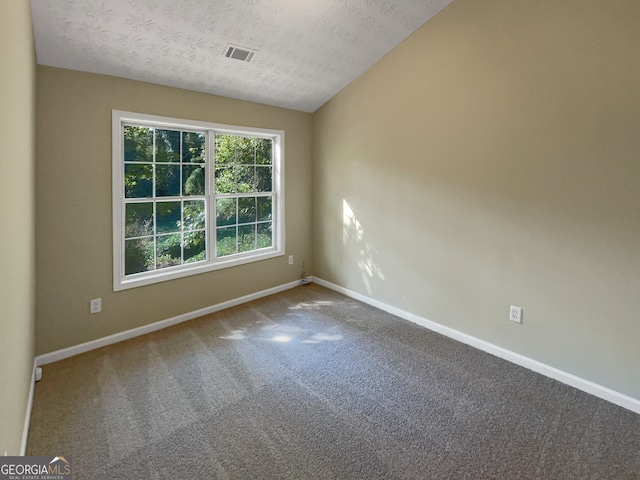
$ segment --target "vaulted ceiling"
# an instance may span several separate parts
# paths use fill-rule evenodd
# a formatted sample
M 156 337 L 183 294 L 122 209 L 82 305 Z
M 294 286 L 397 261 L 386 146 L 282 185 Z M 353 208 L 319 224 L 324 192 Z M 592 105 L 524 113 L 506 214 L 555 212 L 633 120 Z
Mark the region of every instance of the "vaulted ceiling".
M 39 64 L 127 78 L 304 111 L 313 112 L 371 66 L 453 0 L 31 0 L 37 58 Z M 245 57 L 244 51 L 254 52 L 248 62 L 233 57 Z M 229 45 L 241 48 L 229 51 Z

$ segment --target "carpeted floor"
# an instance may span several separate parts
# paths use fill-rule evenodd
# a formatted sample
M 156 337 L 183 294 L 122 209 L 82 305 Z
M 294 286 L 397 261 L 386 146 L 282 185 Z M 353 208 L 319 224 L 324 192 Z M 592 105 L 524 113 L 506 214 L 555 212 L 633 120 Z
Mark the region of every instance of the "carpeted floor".
M 171 328 L 44 366 L 42 379 L 36 386 L 27 455 L 71 455 L 76 479 L 640 479 L 640 416 L 621 408 L 407 322 L 319 286 L 311 284 L 198 319 Z

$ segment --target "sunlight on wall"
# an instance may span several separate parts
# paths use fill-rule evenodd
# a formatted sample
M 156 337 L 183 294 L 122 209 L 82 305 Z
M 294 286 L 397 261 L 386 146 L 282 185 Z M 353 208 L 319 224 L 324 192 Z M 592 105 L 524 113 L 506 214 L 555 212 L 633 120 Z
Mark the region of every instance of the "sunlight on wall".
M 375 260 L 378 256 L 378 252 L 370 242 L 365 241 L 365 235 L 363 226 L 357 218 L 347 201 L 343 198 L 343 244 L 347 247 L 354 247 L 358 249 L 358 266 L 361 272 L 361 279 L 369 295 L 373 294 L 378 280 L 384 280 L 385 276 L 380 266 Z
M 346 247 L 351 241 L 361 242 L 363 238 L 363 230 L 362 226 L 354 214 L 346 199 L 343 199 L 343 242 Z

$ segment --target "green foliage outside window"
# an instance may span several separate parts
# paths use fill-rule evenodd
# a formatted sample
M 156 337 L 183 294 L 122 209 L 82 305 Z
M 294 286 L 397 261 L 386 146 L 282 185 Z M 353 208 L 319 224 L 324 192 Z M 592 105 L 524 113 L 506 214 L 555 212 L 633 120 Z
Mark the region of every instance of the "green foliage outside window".
M 192 132 L 137 126 L 124 126 L 124 183 L 125 197 L 133 202 L 125 204 L 125 275 L 206 260 L 206 242 L 205 199 L 185 200 L 190 196 L 205 196 L 205 134 L 201 132 Z M 139 202 L 142 198 L 150 201 Z
M 206 260 L 207 226 L 206 170 L 207 166 L 206 133 L 200 132 L 157 128 L 125 124 L 123 128 L 124 151 L 125 241 L 124 261 L 126 275 L 172 267 Z M 215 235 L 216 246 L 214 256 L 221 257 L 243 253 L 273 246 L 273 139 L 216 133 L 214 145 L 212 193 L 214 197 L 215 218 L 210 219 Z
M 272 161 L 273 142 L 271 139 L 233 135 L 215 135 L 215 190 L 218 197 L 216 202 L 216 255 L 220 257 L 242 253 L 273 246 L 273 238 L 271 233 L 273 176 Z

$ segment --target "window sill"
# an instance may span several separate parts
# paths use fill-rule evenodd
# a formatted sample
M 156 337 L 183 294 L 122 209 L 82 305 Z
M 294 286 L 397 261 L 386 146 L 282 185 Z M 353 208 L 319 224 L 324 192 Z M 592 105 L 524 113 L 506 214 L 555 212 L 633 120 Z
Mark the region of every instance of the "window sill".
M 114 279 L 114 292 L 163 282 L 199 274 L 224 269 L 277 257 L 285 255 L 283 251 L 279 249 L 270 248 L 258 253 L 254 251 L 247 254 L 237 254 L 229 257 L 207 262 L 201 262 L 191 265 L 182 265 L 163 269 L 159 271 L 144 272 L 132 275 L 119 279 Z

